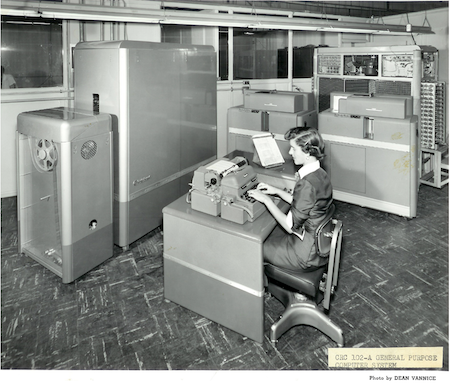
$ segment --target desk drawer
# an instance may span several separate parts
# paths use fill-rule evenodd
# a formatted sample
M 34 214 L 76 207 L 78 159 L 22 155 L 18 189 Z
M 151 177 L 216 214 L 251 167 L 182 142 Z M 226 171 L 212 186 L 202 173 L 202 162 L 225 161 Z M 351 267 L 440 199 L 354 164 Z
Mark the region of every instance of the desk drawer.
M 257 342 L 262 343 L 264 338 L 264 292 L 259 296 L 254 295 L 233 285 L 191 268 L 164 255 L 164 297 L 169 300 L 178 304 Z

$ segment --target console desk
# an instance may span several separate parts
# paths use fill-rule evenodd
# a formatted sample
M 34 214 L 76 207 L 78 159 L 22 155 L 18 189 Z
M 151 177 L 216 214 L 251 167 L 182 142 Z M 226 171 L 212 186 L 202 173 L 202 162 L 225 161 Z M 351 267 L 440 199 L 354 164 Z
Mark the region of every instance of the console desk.
M 184 196 L 163 209 L 164 247 L 164 297 L 172 301 L 255 341 L 262 343 L 264 338 L 264 292 L 263 243 L 276 225 L 276 221 L 267 210 L 255 220 L 242 225 L 191 209 Z M 266 170 L 254 165 L 260 182 L 265 182 L 284 188 L 292 189 L 295 184 L 293 163 L 289 160 L 282 166 L 275 169 Z M 290 205 L 280 200 L 277 205 L 286 213 Z M 235 152 L 229 159 L 239 154 Z

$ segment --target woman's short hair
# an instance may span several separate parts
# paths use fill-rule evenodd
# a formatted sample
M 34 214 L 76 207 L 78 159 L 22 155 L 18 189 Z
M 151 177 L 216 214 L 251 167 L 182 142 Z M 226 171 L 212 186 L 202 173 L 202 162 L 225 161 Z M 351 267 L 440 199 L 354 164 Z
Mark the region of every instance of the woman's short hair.
M 315 157 L 317 160 L 321 160 L 325 156 L 324 151 L 324 142 L 321 136 L 316 128 L 310 127 L 296 127 L 289 130 L 285 133 L 284 137 L 287 141 L 294 139 L 296 144 L 301 148 L 303 152 Z

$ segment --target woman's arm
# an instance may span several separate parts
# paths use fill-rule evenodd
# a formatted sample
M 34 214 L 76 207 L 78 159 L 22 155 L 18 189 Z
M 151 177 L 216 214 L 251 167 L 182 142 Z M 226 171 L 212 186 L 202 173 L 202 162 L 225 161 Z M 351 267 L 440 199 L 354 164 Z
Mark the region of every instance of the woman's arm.
M 257 189 L 258 190 L 264 192 L 265 194 L 276 195 L 286 202 L 290 204 L 292 203 L 293 195 L 283 190 L 262 182 L 258 184 Z
M 267 194 L 261 191 L 258 185 L 258 189 L 254 190 L 248 190 L 248 195 L 262 203 L 266 206 L 268 210 L 276 220 L 288 233 L 292 233 L 292 229 L 287 223 L 286 216 L 278 207 L 273 201 L 271 197 Z M 279 189 L 276 189 L 284 193 L 289 194 Z M 292 195 L 290 195 L 290 199 L 292 202 Z M 270 188 L 268 191 L 272 191 Z M 275 192 L 272 193 L 275 194 Z M 274 189 L 276 188 L 271 188 Z

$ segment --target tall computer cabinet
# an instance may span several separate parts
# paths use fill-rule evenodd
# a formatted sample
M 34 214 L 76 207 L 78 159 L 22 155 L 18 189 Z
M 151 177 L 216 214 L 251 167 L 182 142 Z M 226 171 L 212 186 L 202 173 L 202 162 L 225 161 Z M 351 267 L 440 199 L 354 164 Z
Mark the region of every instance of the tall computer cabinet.
M 213 47 L 132 41 L 81 42 L 74 49 L 75 104 L 77 108 L 112 114 L 114 148 L 114 243 L 125 249 L 133 242 L 161 224 L 162 220 L 162 208 L 188 191 L 193 172 L 200 166 L 216 158 L 217 142 L 216 109 L 216 56 Z

